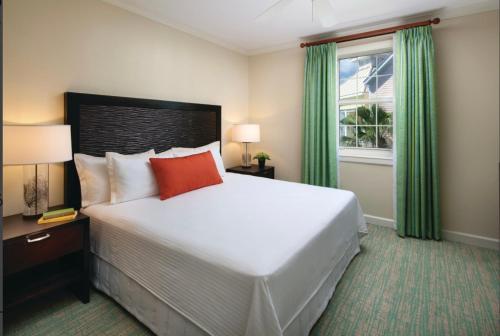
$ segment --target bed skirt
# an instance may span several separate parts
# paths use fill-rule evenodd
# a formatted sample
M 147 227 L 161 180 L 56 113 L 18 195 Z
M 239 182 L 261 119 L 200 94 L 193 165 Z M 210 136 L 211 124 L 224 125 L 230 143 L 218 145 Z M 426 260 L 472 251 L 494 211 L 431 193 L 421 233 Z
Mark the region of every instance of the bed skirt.
M 174 309 L 112 265 L 92 253 L 93 270 L 92 275 L 92 282 L 96 288 L 111 297 L 157 335 L 180 336 L 205 336 L 210 335 L 193 322 Z M 359 251 L 358 237 L 353 237 L 345 251 L 344 255 L 310 298 L 307 303 L 283 330 L 283 336 L 304 336 L 308 334 L 325 309 L 334 292 L 336 286 L 351 261 Z

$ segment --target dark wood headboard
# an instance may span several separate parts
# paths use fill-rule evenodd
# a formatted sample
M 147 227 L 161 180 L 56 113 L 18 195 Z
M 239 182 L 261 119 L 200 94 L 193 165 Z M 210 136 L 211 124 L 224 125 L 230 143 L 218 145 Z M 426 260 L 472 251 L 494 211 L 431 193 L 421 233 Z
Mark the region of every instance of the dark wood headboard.
M 71 125 L 72 147 L 73 153 L 81 153 L 96 156 L 104 156 L 106 152 L 118 152 L 124 154 L 143 152 L 153 148 L 158 153 L 174 147 L 198 147 L 221 139 L 221 106 L 122 97 L 66 92 L 65 97 L 65 123 Z M 81 208 L 81 196 L 80 185 L 75 166 L 73 160 L 65 163 L 65 205 L 77 208 Z

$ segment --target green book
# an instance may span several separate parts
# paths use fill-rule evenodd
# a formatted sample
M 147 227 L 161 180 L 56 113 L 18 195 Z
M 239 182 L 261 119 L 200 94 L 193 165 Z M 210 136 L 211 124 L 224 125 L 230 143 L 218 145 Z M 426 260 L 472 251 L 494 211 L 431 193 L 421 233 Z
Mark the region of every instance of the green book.
M 43 215 L 43 219 L 48 219 L 55 218 L 72 214 L 75 212 L 74 208 L 64 208 L 66 209 L 61 209 L 52 211 L 44 212 Z

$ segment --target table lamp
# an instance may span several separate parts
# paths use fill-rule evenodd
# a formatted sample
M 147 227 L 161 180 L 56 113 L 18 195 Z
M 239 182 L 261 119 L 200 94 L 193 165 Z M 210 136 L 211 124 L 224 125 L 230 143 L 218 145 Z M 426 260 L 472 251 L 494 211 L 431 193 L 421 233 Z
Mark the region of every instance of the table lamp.
M 13 125 L 3 127 L 3 165 L 23 165 L 23 185 L 24 207 L 23 216 L 28 217 L 40 215 L 48 210 L 49 198 L 49 164 L 72 160 L 71 137 L 70 125 Z
M 242 167 L 246 168 L 251 167 L 251 155 L 248 151 L 248 143 L 260 142 L 260 126 L 256 124 L 239 124 L 233 126 L 232 133 L 232 140 L 236 142 L 240 142 L 245 144 L 245 152 L 242 156 Z

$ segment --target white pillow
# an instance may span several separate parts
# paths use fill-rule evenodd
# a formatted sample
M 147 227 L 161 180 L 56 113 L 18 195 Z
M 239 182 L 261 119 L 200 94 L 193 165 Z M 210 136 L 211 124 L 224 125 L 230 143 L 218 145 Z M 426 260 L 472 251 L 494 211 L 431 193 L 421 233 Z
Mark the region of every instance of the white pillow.
M 173 149 L 169 149 L 169 150 L 159 153 L 154 156 L 156 158 L 172 158 L 174 157 L 174 153 Z
M 106 158 L 102 157 L 96 157 L 84 154 L 76 153 L 74 156 L 75 165 L 77 170 L 81 188 L 81 204 L 84 208 L 91 205 L 109 201 L 110 197 L 110 188 L 107 167 Z
M 180 147 L 172 148 L 173 153 L 175 157 L 182 157 L 205 152 L 210 151 L 216 164 L 216 166 L 220 176 L 222 177 L 225 175 L 225 171 L 224 164 L 222 158 L 220 154 L 220 141 L 216 141 L 207 145 L 199 147 L 193 148 L 186 148 Z
M 154 149 L 140 154 L 126 155 L 112 152 L 106 152 L 107 170 L 109 178 L 110 194 L 110 203 L 114 204 L 134 199 L 147 197 L 158 193 L 156 182 L 152 186 L 150 176 L 154 183 L 154 177 L 149 162 L 149 158 L 155 156 Z

